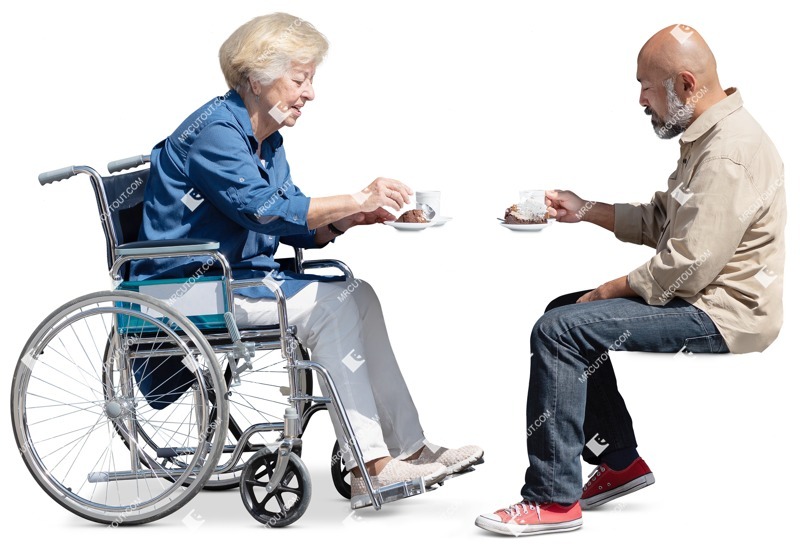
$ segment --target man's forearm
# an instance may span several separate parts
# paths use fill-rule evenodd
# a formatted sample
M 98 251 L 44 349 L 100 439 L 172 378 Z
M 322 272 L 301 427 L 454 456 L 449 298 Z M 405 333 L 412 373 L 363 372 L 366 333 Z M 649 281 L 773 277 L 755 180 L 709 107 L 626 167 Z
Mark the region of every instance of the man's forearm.
M 615 221 L 615 210 L 614 205 L 598 202 L 589 201 L 586 205 L 586 210 L 581 220 L 590 222 L 614 233 Z

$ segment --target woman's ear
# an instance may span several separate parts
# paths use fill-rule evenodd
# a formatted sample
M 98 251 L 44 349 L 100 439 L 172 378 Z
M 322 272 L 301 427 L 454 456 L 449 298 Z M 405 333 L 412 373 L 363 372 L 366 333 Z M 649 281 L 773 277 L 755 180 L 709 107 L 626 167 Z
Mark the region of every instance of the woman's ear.
M 256 97 L 258 98 L 260 96 L 261 90 L 261 84 L 255 80 L 251 79 L 249 79 L 249 83 L 251 90 Z

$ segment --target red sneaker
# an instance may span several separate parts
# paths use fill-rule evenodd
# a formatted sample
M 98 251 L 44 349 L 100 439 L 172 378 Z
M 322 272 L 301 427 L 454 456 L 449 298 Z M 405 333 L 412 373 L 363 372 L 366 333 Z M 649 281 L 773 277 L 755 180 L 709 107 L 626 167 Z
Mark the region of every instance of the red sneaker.
M 547 533 L 572 531 L 582 526 L 582 514 L 580 504 L 576 502 L 568 506 L 564 506 L 554 503 L 540 504 L 524 501 L 513 505 L 508 508 L 499 510 L 491 514 L 482 514 L 476 519 L 475 524 L 485 530 L 506 535 L 521 536 Z
M 655 480 L 653 474 L 648 466 L 640 456 L 629 466 L 623 470 L 616 471 L 603 464 L 596 467 L 584 486 L 580 504 L 581 508 L 585 510 L 594 508 L 620 497 L 654 484 Z

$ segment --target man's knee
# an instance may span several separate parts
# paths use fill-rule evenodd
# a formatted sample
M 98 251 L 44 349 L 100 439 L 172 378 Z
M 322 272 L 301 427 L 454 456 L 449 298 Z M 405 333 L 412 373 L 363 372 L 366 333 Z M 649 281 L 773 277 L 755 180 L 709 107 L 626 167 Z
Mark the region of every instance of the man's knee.
M 556 338 L 558 335 L 557 329 L 561 319 L 553 310 L 545 312 L 535 323 L 532 330 L 530 339 L 532 352 L 535 343 L 546 341 L 550 341 Z

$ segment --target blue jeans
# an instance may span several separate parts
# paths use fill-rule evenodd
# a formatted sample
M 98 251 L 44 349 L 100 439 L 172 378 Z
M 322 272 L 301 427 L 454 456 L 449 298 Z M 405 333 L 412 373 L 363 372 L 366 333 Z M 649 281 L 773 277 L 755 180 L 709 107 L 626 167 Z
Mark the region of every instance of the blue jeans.
M 727 353 L 728 347 L 715 325 L 705 312 L 676 297 L 664 306 L 650 306 L 639 298 L 622 298 L 575 304 L 584 291 L 555 299 L 534 326 L 531 336 L 531 367 L 527 406 L 527 445 L 530 465 L 526 472 L 522 498 L 542 503 L 553 502 L 572 505 L 582 494 L 581 455 L 590 463 L 600 463 L 600 453 L 637 447 L 632 422 L 618 389 L 608 351 Z

